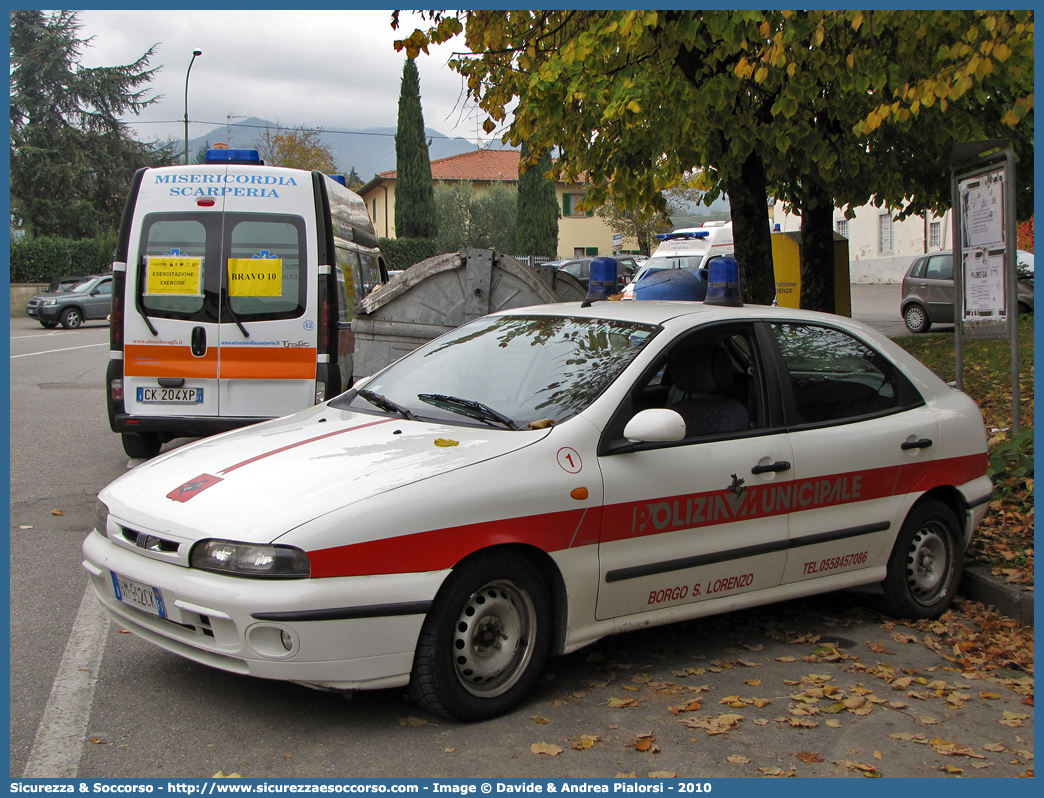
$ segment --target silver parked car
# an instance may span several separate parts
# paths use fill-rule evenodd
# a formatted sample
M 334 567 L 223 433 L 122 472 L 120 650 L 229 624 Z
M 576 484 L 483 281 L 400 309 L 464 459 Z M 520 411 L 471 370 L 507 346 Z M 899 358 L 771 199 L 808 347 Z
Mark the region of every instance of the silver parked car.
M 901 312 L 908 329 L 914 333 L 927 332 L 933 323 L 953 324 L 955 318 L 954 303 L 953 255 L 951 251 L 943 251 L 919 256 L 913 260 L 902 282 Z M 1032 313 L 1034 308 L 1033 269 L 1033 254 L 1018 250 L 1018 277 L 1017 292 L 1019 313 Z

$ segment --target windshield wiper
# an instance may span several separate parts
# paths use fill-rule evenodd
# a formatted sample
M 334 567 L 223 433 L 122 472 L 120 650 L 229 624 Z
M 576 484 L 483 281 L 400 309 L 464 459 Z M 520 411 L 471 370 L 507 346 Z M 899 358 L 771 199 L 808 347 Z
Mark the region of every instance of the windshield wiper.
M 409 410 L 382 395 L 366 389 L 360 389 L 357 394 L 369 403 L 386 412 L 394 413 L 405 419 L 417 421 L 417 417 Z
M 495 422 L 514 431 L 520 429 L 513 420 L 484 404 L 473 400 L 463 399 L 458 397 L 433 394 L 419 394 L 418 398 L 427 403 L 458 414 L 464 415 L 491 426 Z

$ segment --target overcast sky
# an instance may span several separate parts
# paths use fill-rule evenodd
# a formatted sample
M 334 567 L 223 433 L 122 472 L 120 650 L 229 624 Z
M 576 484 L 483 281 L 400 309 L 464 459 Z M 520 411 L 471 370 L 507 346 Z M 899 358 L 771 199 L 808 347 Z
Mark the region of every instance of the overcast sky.
M 139 116 L 126 119 L 140 140 L 184 138 L 185 78 L 195 47 L 203 51 L 192 66 L 187 97 L 191 138 L 237 117 L 259 117 L 290 126 L 357 129 L 395 125 L 404 55 L 395 51 L 392 43 L 422 25 L 418 16 L 404 11 L 399 31 L 390 29 L 391 11 L 315 11 L 85 10 L 78 13 L 81 38 L 94 37 L 80 61 L 85 66 L 114 66 L 133 62 L 153 45 L 157 47 L 150 64 L 161 67 L 150 87 L 161 99 Z M 450 55 L 464 46 L 462 40 L 435 48 L 417 58 L 425 125 L 447 135 L 474 139 L 483 117 L 463 107 L 462 77 L 445 66 Z M 231 144 L 242 144 L 256 139 L 256 130 L 231 131 Z

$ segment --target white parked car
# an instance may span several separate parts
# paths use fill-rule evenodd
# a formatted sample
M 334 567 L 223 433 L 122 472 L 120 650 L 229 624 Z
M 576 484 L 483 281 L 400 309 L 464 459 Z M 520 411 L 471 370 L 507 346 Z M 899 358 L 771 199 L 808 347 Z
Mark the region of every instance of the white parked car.
M 571 652 L 613 633 L 870 583 L 882 583 L 889 611 L 904 617 L 935 617 L 949 605 L 959 581 L 963 553 L 992 496 L 983 419 L 974 403 L 886 338 L 846 318 L 781 308 L 648 301 L 559 304 L 507 311 L 479 319 L 427 344 L 341 396 L 291 416 L 195 442 L 136 467 L 100 492 L 98 526 L 83 543 L 84 564 L 102 605 L 121 626 L 168 651 L 227 671 L 339 690 L 409 686 L 411 696 L 430 711 L 463 721 L 505 713 L 535 684 L 547 656 Z

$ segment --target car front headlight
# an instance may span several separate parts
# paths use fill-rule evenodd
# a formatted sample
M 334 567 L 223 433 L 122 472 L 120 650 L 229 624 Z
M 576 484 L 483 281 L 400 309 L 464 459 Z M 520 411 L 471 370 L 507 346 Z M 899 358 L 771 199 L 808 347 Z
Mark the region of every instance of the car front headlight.
M 307 554 L 298 548 L 280 545 L 263 545 L 222 540 L 204 540 L 195 545 L 190 556 L 190 566 L 198 569 L 231 575 L 262 578 L 307 578 L 310 574 L 310 564 Z
M 109 508 L 101 501 L 97 499 L 95 507 L 95 512 L 97 523 L 94 530 L 102 536 L 107 538 L 107 522 L 109 514 Z
M 40 304 L 47 306 L 53 306 L 58 304 L 58 300 L 54 299 L 46 299 Z

